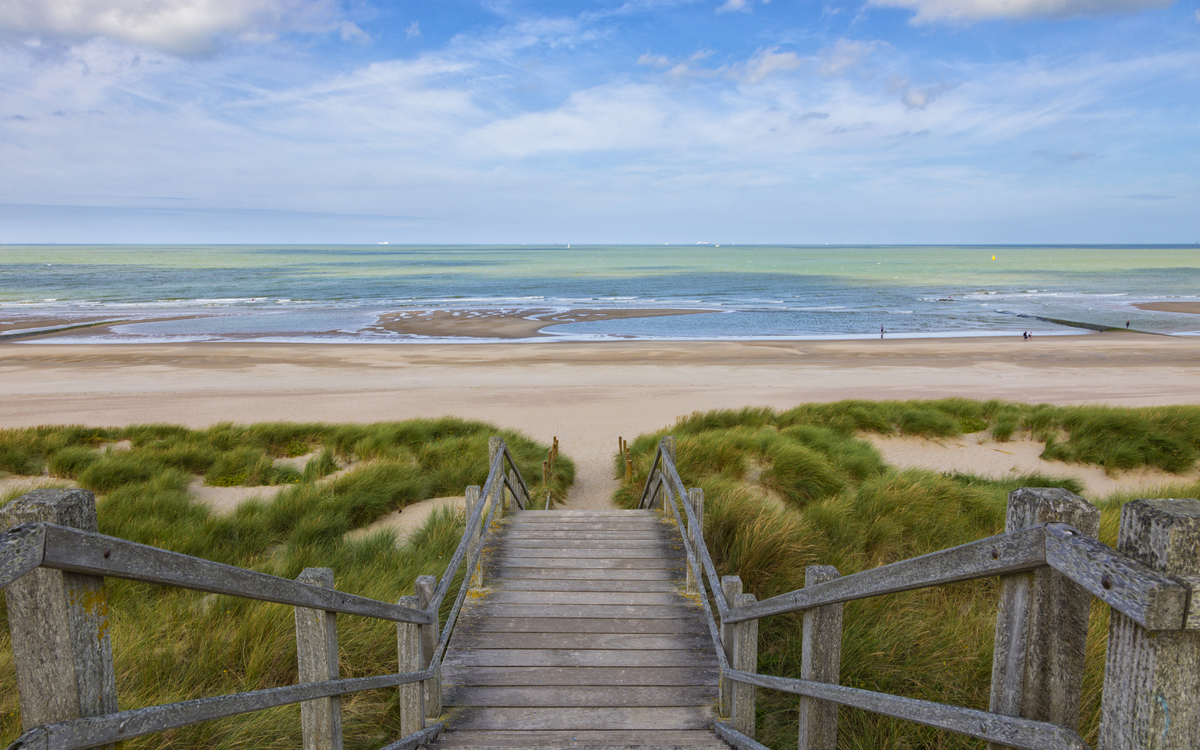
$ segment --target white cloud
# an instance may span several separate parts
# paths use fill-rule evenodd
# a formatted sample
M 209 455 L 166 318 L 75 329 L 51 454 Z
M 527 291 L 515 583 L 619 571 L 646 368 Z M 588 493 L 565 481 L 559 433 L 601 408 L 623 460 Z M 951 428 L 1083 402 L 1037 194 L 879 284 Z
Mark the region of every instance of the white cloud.
M 1053 17 L 1062 18 L 1105 15 L 1117 13 L 1130 13 L 1169 6 L 1175 0 L 868 0 L 868 4 L 881 7 L 903 8 L 915 11 L 913 23 L 928 23 L 941 21 L 966 22 L 996 19 L 1022 19 L 1038 17 Z
M 419 37 L 421 33 L 418 22 L 414 20 L 408 27 L 406 32 L 407 38 L 414 38 Z
M 821 51 L 820 56 L 821 61 L 819 69 L 822 75 L 834 77 L 843 75 L 866 59 L 875 51 L 886 44 L 873 41 L 860 41 L 844 39 L 839 39 L 834 45 Z
M 221 36 L 261 41 L 286 32 L 326 33 L 338 32 L 344 40 L 361 41 L 367 38 L 365 32 L 343 17 L 339 0 L 0 0 L 0 31 L 71 41 L 102 37 L 185 56 L 209 52 Z
M 803 60 L 793 52 L 778 53 L 774 48 L 759 52 L 747 62 L 743 79 L 744 83 L 753 84 L 758 83 L 774 73 L 796 70 L 803 65 Z
M 747 12 L 750 10 L 748 0 L 726 0 L 722 5 L 718 7 L 716 13 L 735 12 L 739 11 L 743 12 Z

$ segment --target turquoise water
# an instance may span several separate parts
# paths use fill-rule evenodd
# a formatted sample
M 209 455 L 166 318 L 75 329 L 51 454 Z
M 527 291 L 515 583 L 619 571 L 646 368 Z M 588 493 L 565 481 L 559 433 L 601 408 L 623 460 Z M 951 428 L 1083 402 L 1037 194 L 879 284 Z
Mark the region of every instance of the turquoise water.
M 107 341 L 183 341 L 223 339 L 405 341 L 413 338 L 366 329 L 383 313 L 414 309 L 696 308 L 713 314 L 608 321 L 555 327 L 551 332 L 569 338 L 813 338 L 878 336 L 880 325 L 895 336 L 940 336 L 1079 331 L 1021 316 L 1039 316 L 1142 329 L 1168 333 L 1197 333 L 1200 316 L 1139 311 L 1131 305 L 1142 302 L 1196 300 L 1200 285 L 1200 248 L 1193 246 L 1010 247 L 762 246 L 432 246 L 0 246 L 0 322 L 101 316 L 129 320 L 199 315 L 191 319 L 133 323 L 117 327 Z

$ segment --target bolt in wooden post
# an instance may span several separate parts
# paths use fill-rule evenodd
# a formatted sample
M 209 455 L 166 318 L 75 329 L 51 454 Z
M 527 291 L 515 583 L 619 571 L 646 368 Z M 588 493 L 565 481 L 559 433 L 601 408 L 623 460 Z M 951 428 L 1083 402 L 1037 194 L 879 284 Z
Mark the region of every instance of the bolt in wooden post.
M 423 729 L 425 725 L 424 690 L 421 682 L 405 683 L 399 686 L 400 736 L 406 736 Z M 421 626 L 415 623 L 397 622 L 398 657 L 399 673 L 418 672 L 423 668 L 421 662 Z M 398 605 L 413 608 L 420 608 L 419 596 L 405 596 L 398 599 Z
M 801 679 L 838 685 L 840 678 L 840 651 L 842 635 L 842 603 L 805 610 L 803 615 Z M 799 705 L 799 750 L 836 750 L 837 738 L 838 704 L 802 696 Z M 835 567 L 814 565 L 806 567 L 805 588 L 838 578 L 840 574 Z
M 481 538 L 480 533 L 482 524 L 486 519 L 486 509 L 482 514 L 484 521 L 480 521 L 467 528 L 468 538 L 468 545 L 466 555 L 466 561 L 469 567 L 479 547 Z M 476 485 L 466 487 L 465 494 L 466 513 L 468 521 L 481 499 L 481 487 Z M 466 570 L 465 580 L 468 587 L 478 588 L 482 586 L 482 559 L 478 565 L 470 567 Z
M 693 547 L 696 551 L 696 563 L 700 566 L 700 548 L 704 544 L 702 530 L 703 526 L 704 494 L 703 490 L 699 488 L 690 488 L 688 492 L 688 498 L 697 521 L 697 526 L 693 527 L 689 518 L 687 532 Z M 699 590 L 697 584 L 697 577 L 702 577 L 703 573 L 699 570 L 694 571 L 690 565 L 687 565 L 687 593 L 695 593 Z
M 1200 630 L 1148 632 L 1114 609 L 1111 614 L 1099 737 L 1100 750 L 1193 750 L 1200 746 Z M 1200 574 L 1200 499 L 1162 499 L 1132 501 L 1122 508 L 1117 550 L 1156 570 L 1195 582 Z M 1194 621 L 1187 624 L 1194 629 L 1200 624 Z M 1199 596 L 1193 587 L 1192 598 Z
M 13 651 L 23 729 L 82 717 L 102 715 L 118 711 L 108 619 L 108 604 L 103 578 L 38 567 L 5 588 L 7 615 Z M 86 490 L 38 489 L 14 500 L 0 510 L 0 529 L 32 522 L 46 522 L 96 533 L 97 529 L 94 494 Z
M 743 585 L 739 576 L 722 576 L 721 581 L 722 592 L 727 607 L 731 608 L 735 607 L 737 601 L 743 590 Z M 732 682 L 722 677 L 720 684 L 720 697 L 719 712 L 722 717 L 731 717 L 733 712 L 732 705 Z M 733 648 L 735 625 L 722 623 L 721 628 L 722 647 L 727 661 L 732 668 L 734 663 L 733 658 Z
M 1078 728 L 1091 594 L 1057 571 L 1047 568 L 1004 577 L 996 622 L 990 708 L 991 712 Z M 1100 512 L 1086 500 L 1066 490 L 1054 488 L 1021 488 L 1010 493 L 1005 527 L 1008 532 L 1047 522 L 1064 523 L 1093 538 L 1098 535 Z M 992 750 L 1008 746 L 990 743 Z
M 432 613 L 434 619 L 431 624 L 421 626 L 421 669 L 429 668 L 440 636 L 440 623 L 439 614 L 435 609 Z M 432 678 L 426 681 L 424 695 L 426 717 L 437 717 L 442 713 L 441 670 L 440 665 L 435 671 Z M 428 611 L 436 588 L 436 577 L 429 575 L 418 576 L 415 582 L 416 593 L 421 609 Z
M 317 609 L 295 607 L 295 614 L 298 664 L 298 678 L 301 683 L 339 679 L 338 642 L 335 613 Z M 343 742 L 340 696 L 301 701 L 302 742 L 304 750 L 341 750 Z M 334 589 L 334 574 L 331 568 L 305 568 L 297 578 L 298 582 Z
M 733 653 L 732 665 L 735 670 L 753 673 L 757 672 L 758 620 L 752 619 L 734 624 Z M 734 729 L 749 737 L 754 738 L 756 725 L 756 686 L 736 681 L 732 687 L 732 716 Z M 737 596 L 737 606 L 745 606 L 756 602 L 756 597 L 752 594 L 744 593 Z

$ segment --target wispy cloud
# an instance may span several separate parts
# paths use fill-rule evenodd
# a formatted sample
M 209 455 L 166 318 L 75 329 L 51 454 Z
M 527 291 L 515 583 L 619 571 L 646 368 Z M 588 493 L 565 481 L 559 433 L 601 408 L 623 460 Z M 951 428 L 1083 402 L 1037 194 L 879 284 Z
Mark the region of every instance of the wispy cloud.
M 913 23 L 954 22 L 961 23 L 997 19 L 1022 19 L 1038 17 L 1064 18 L 1084 16 L 1097 16 L 1118 13 L 1132 13 L 1170 6 L 1174 0 L 868 0 L 868 4 L 879 7 L 904 8 L 915 12 Z

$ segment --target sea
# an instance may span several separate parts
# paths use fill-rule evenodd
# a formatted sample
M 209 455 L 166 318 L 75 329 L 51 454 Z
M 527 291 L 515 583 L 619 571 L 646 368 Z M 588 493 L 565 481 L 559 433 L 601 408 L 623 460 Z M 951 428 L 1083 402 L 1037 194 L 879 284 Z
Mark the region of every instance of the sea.
M 1139 310 L 1136 303 L 1196 302 L 1200 293 L 1200 245 L 1004 246 L 559 245 L 413 246 L 379 244 L 366 246 L 94 245 L 0 245 L 0 329 L 52 327 L 75 321 L 122 321 L 98 333 L 80 329 L 29 343 L 155 343 L 228 341 L 413 343 L 445 340 L 375 329 L 381 315 L 405 311 L 480 310 L 522 315 L 529 311 L 591 309 L 695 309 L 703 314 L 616 319 L 553 326 L 545 332 L 560 340 L 786 340 L 877 338 L 882 329 L 889 338 L 1082 334 L 1092 327 L 1113 326 L 1171 335 L 1200 335 L 1200 315 Z M 490 339 L 453 338 L 463 344 Z

